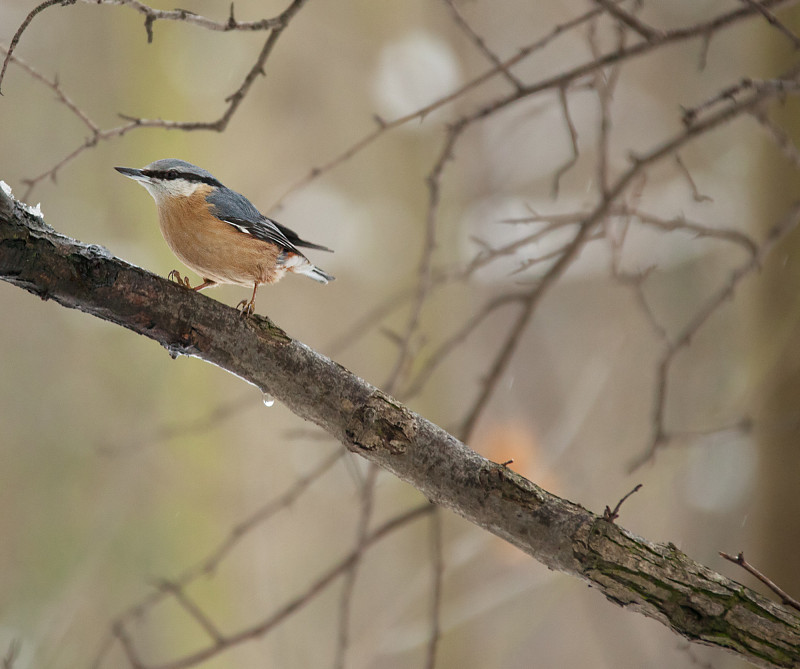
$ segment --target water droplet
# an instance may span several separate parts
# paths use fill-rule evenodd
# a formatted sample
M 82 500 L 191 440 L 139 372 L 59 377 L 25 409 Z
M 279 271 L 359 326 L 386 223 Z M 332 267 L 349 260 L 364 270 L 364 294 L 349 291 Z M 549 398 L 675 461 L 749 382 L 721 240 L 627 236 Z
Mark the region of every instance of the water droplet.
M 264 392 L 262 396 L 263 402 L 266 407 L 270 407 L 274 405 L 275 401 L 275 400 L 269 393 L 265 392 Z

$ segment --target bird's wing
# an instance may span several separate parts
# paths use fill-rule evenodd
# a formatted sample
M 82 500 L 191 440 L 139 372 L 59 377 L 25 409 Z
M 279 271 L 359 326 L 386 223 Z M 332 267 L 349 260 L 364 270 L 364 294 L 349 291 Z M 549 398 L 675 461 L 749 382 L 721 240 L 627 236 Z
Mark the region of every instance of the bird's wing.
M 249 234 L 258 239 L 276 244 L 285 249 L 296 253 L 300 252 L 284 231 L 287 230 L 270 219 L 262 215 L 254 205 L 244 196 L 227 188 L 217 188 L 206 197 L 206 201 L 212 206 L 212 212 L 215 216 L 231 225 L 243 233 Z M 291 233 L 298 241 L 297 235 Z
M 302 239 L 292 230 L 282 225 L 271 219 L 267 219 L 281 231 L 290 242 L 296 246 L 310 248 L 329 252 L 333 252 L 332 250 L 324 246 L 312 243 Z

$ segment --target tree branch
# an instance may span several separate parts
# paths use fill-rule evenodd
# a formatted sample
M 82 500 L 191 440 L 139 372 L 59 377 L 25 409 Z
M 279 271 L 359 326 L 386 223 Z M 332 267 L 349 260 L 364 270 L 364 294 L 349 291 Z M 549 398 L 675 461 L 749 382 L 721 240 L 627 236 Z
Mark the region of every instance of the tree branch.
M 569 501 L 554 496 L 506 468 L 481 457 L 451 435 L 329 359 L 292 338 L 266 317 L 241 318 L 239 311 L 120 260 L 101 247 L 83 244 L 57 233 L 31 211 L 0 191 L 0 278 L 34 294 L 128 328 L 161 343 L 173 356 L 192 355 L 232 372 L 283 402 L 295 414 L 320 426 L 350 449 L 416 487 L 428 498 L 502 538 L 551 568 L 577 577 L 597 587 L 608 599 L 662 622 L 688 639 L 726 648 L 757 665 L 767 667 L 800 667 L 800 617 L 794 612 L 691 560 L 674 546 L 654 544 L 636 536 Z

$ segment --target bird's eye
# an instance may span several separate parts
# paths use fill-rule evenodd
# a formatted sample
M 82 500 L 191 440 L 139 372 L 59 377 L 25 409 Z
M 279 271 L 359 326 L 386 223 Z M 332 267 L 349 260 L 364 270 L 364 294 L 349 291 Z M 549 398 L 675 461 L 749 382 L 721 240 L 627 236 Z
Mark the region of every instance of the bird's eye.
M 168 171 L 166 175 L 168 179 L 173 180 L 178 178 L 178 172 L 173 169 Z

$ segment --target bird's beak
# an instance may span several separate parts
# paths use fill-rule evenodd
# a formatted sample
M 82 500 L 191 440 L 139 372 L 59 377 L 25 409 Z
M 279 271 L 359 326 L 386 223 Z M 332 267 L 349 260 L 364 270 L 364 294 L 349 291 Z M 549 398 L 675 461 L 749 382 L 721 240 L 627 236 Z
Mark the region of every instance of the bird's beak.
M 120 173 L 128 177 L 138 181 L 144 181 L 148 179 L 143 173 L 141 169 L 122 167 L 115 167 L 114 169 Z

